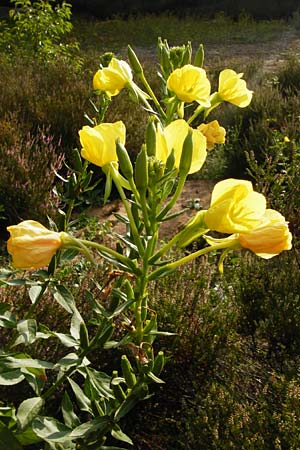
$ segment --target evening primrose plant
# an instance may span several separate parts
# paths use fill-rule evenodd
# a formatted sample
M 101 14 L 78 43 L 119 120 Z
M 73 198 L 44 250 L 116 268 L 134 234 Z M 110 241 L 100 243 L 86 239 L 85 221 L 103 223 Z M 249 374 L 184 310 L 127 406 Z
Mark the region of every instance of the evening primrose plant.
M 265 197 L 254 190 L 250 181 L 231 179 L 220 181 L 213 189 L 210 208 L 200 211 L 180 230 L 166 242 L 161 242 L 160 225 L 175 218 L 173 208 L 184 187 L 187 176 L 200 170 L 205 162 L 207 153 L 217 144 L 225 142 L 225 129 L 216 121 L 207 120 L 210 111 L 226 101 L 243 108 L 250 104 L 252 95 L 241 75 L 227 68 L 220 73 L 218 92 L 211 92 L 211 85 L 203 65 L 204 52 L 201 45 L 193 58 L 191 43 L 173 48 L 159 38 L 158 44 L 160 91 L 159 99 L 149 84 L 141 64 L 132 48 L 128 46 L 128 62 L 106 53 L 100 60 L 100 66 L 93 79 L 95 116 L 79 132 L 82 161 L 78 152 L 73 192 L 88 188 L 86 165 L 90 162 L 100 167 L 106 176 L 105 197 L 106 202 L 114 184 L 124 205 L 126 214 L 117 216 L 127 229 L 123 235 L 112 234 L 114 243 L 108 245 L 80 238 L 71 232 L 70 222 L 71 212 L 70 208 L 59 226 L 52 225 L 51 230 L 30 219 L 8 228 L 10 235 L 7 245 L 14 269 L 2 273 L 2 284 L 19 284 L 27 289 L 32 304 L 24 317 L 20 318 L 5 304 L 1 305 L 0 325 L 12 334 L 0 356 L 0 385 L 13 385 L 27 381 L 33 395 L 15 405 L 3 405 L 0 409 L 0 426 L 1 438 L 11 450 L 17 450 L 35 443 L 39 449 L 121 450 L 135 444 L 121 429 L 122 420 L 139 402 L 151 396 L 151 384 L 164 382 L 160 375 L 169 356 L 159 349 L 159 336 L 171 334 L 159 328 L 153 300 L 149 294 L 148 283 L 157 282 L 184 264 L 202 255 L 221 250 L 220 271 L 227 252 L 248 249 L 263 258 L 269 258 L 291 248 L 291 235 L 286 220 L 279 212 L 268 209 Z M 93 280 L 99 292 L 85 291 L 90 320 L 86 323 L 71 292 L 57 276 L 60 265 L 81 253 L 92 265 L 104 260 L 110 270 L 103 285 Z M 145 132 L 145 140 L 133 164 L 126 148 L 126 127 L 122 119 L 112 124 L 105 121 L 106 112 L 121 91 L 128 92 L 129 100 L 137 103 L 149 113 L 149 120 Z M 70 332 L 57 331 L 38 322 L 36 311 L 46 291 L 70 315 Z M 52 338 L 66 350 L 56 362 L 32 357 L 32 346 L 38 341 Z M 92 355 L 104 349 L 117 349 L 121 354 L 120 363 L 106 371 L 94 365 Z M 178 258 L 176 248 L 183 248 L 202 236 L 206 241 L 204 247 Z M 57 401 L 56 416 L 52 417 L 48 409 L 48 399 Z M 25 276 L 18 278 L 18 270 L 26 270 Z M 214 232 L 223 233 L 218 238 Z

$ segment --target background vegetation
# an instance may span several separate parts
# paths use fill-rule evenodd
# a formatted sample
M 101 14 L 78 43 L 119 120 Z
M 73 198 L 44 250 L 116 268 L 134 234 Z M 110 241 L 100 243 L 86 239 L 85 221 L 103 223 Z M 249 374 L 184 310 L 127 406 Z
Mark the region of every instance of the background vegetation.
M 299 24 L 295 14 L 292 22 L 272 21 L 256 21 L 244 14 L 236 21 L 224 14 L 215 16 L 213 20 L 188 17 L 181 21 L 175 16 L 168 14 L 159 16 L 130 17 L 125 21 L 118 17 L 104 22 L 76 17 L 72 33 L 62 38 L 63 43 L 78 41 L 78 64 L 73 65 L 67 53 L 54 55 L 50 60 L 37 60 L 30 49 L 22 53 L 7 51 L 1 53 L 0 100 L 0 194 L 2 237 L 7 224 L 31 217 L 47 222 L 47 215 L 54 217 L 58 200 L 52 189 L 55 183 L 55 170 L 64 174 L 63 160 L 69 164 L 72 159 L 72 149 L 78 145 L 77 130 L 87 123 L 83 113 L 92 114 L 90 80 L 98 65 L 98 59 L 103 52 L 113 50 L 119 56 L 125 56 L 124 36 L 137 50 L 147 67 L 151 83 L 155 79 L 154 52 L 157 35 L 169 39 L 172 46 L 192 39 L 193 45 L 204 42 L 212 79 L 216 82 L 219 69 L 227 65 L 244 73 L 249 85 L 255 92 L 251 106 L 244 111 L 228 108 L 222 116 L 215 115 L 228 130 L 228 144 L 211 154 L 207 163 L 205 176 L 214 179 L 229 177 L 249 177 L 268 198 L 270 206 L 280 210 L 290 222 L 294 237 L 294 250 L 268 261 L 260 260 L 248 254 L 243 259 L 233 254 L 227 261 L 223 278 L 217 271 L 215 259 L 199 259 L 153 287 L 152 295 L 162 327 L 178 334 L 164 342 L 171 358 L 163 377 L 166 382 L 148 402 L 140 405 L 126 421 L 124 430 L 135 439 L 137 450 L 218 449 L 298 449 L 300 445 L 300 384 L 299 380 L 300 332 L 300 262 L 299 253 L 300 163 L 300 125 L 299 118 L 300 66 L 299 55 L 291 53 L 279 67 L 267 73 L 260 58 L 251 61 L 232 56 L 228 62 L 209 55 L 209 48 L 224 42 L 228 45 L 256 43 L 258 47 L 288 33 L 294 33 Z M 74 293 L 84 315 L 85 289 L 93 289 L 93 280 L 101 281 L 109 268 L 102 265 L 96 268 L 78 258 L 71 267 L 67 260 L 58 274 Z M 142 112 L 122 98 L 109 111 L 108 120 L 124 119 L 128 132 L 128 147 L 133 153 L 139 150 L 144 133 Z M 0 300 L 14 304 L 18 316 L 29 306 L 25 288 L 1 287 Z M 76 231 L 101 241 L 110 226 L 88 218 L 82 214 Z M 39 311 L 45 323 L 55 321 L 63 331 L 65 317 L 46 300 Z M 22 392 L 7 389 L 0 394 L 3 401 L 20 402 Z M 100 367 L 115 357 L 114 352 L 97 355 Z M 44 352 L 56 352 L 60 349 L 39 347 L 35 350 L 42 359 Z M 274 14 L 281 10 L 282 2 L 272 2 Z M 223 2 L 237 11 L 237 2 Z M 3 239 L 3 266 L 7 263 Z M 291 12 L 298 5 L 290 1 Z M 267 8 L 268 2 L 260 2 L 261 8 Z M 101 189 L 97 193 L 97 199 L 101 198 Z

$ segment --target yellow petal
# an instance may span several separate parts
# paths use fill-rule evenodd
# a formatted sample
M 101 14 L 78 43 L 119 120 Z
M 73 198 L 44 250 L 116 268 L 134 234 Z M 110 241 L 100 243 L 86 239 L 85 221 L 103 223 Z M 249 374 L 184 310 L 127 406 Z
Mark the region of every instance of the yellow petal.
M 190 102 L 197 101 L 201 105 L 208 108 L 211 104 L 209 99 L 211 86 L 204 69 L 189 64 L 173 71 L 170 75 L 167 81 L 167 87 L 170 91 L 174 92 L 179 99 L 184 102 Z

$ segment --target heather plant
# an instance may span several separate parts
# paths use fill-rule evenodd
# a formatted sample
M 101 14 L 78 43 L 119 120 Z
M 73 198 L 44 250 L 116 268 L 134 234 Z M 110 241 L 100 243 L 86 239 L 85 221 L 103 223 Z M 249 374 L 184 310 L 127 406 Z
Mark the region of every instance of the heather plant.
M 58 206 L 58 200 L 52 191 L 55 183 L 57 181 L 55 173 L 62 168 L 63 156 L 59 154 L 59 144 L 55 143 L 49 129 L 37 129 L 34 136 L 30 133 L 22 137 L 20 128 L 11 116 L 9 116 L 6 123 L 3 120 L 1 130 L 3 141 L 0 152 L 1 161 L 0 201 L 3 206 L 3 215 L 1 218 L 1 232 L 2 238 L 6 238 L 6 226 L 20 220 L 26 219 L 30 217 L 47 224 L 47 216 L 55 215 L 56 209 Z M 15 125 L 15 129 L 10 128 L 13 122 Z
M 47 228 L 36 220 L 24 220 L 8 227 L 10 235 L 7 245 L 14 269 L 2 272 L 2 285 L 18 285 L 27 288 L 31 304 L 23 317 L 18 317 L 8 304 L 2 304 L 1 327 L 11 332 L 1 356 L 0 384 L 13 386 L 26 381 L 34 392 L 14 405 L 5 405 L 1 410 L 1 434 L 4 442 L 14 450 L 35 444 L 45 449 L 72 449 L 117 450 L 116 441 L 127 447 L 134 443 L 121 427 L 124 418 L 138 403 L 151 397 L 153 386 L 164 384 L 161 375 L 169 356 L 156 341 L 172 336 L 172 332 L 161 330 L 151 286 L 186 264 L 202 256 L 222 252 L 217 266 L 222 273 L 224 259 L 232 251 L 247 249 L 264 259 L 269 259 L 290 248 L 292 237 L 285 219 L 278 211 L 267 208 L 265 196 L 255 191 L 249 181 L 237 179 L 222 180 L 214 187 L 209 208 L 200 211 L 166 242 L 160 242 L 160 224 L 176 217 L 172 210 L 183 189 L 187 176 L 202 169 L 208 152 L 225 141 L 226 131 L 216 120 L 210 121 L 208 115 L 225 102 L 244 109 L 251 103 L 252 94 L 241 74 L 227 68 L 220 72 L 217 90 L 212 92 L 210 81 L 203 67 L 204 52 L 201 44 L 193 56 L 191 43 L 176 48 L 159 39 L 158 46 L 161 98 L 157 97 L 135 52 L 128 46 L 128 62 L 117 58 L 112 54 L 103 55 L 93 79 L 95 113 L 79 131 L 82 158 L 75 151 L 74 172 L 66 180 L 70 194 L 65 212 L 60 211 L 60 220 Z M 125 233 L 112 236 L 115 244 L 100 242 L 72 233 L 71 215 L 78 193 L 89 189 L 91 178 L 86 161 L 100 167 L 105 176 L 104 202 L 109 200 L 113 184 L 125 208 L 125 214 L 116 214 L 125 229 Z M 123 121 L 106 122 L 106 113 L 123 91 L 149 115 L 144 141 L 133 165 L 126 148 L 126 127 Z M 96 289 L 85 291 L 85 298 L 88 310 L 80 311 L 71 289 L 64 285 L 58 268 L 66 261 L 72 261 L 80 253 L 89 263 L 97 265 L 100 256 L 108 266 L 105 281 L 92 280 Z M 70 317 L 68 329 L 58 329 L 38 321 L 38 306 L 43 303 L 44 295 L 52 297 Z M 34 354 L 35 343 L 55 339 L 65 350 L 54 361 Z M 122 352 L 118 363 L 93 364 L 95 355 L 106 350 Z M 175 251 L 179 248 L 184 249 L 200 237 L 204 238 L 202 247 L 183 254 Z M 226 331 L 218 343 L 211 330 L 210 353 L 221 347 Z M 54 414 L 50 406 L 54 395 L 57 402 Z M 80 263 L 73 263 L 78 272 L 80 278 Z M 26 272 L 24 276 L 18 275 L 18 269 Z

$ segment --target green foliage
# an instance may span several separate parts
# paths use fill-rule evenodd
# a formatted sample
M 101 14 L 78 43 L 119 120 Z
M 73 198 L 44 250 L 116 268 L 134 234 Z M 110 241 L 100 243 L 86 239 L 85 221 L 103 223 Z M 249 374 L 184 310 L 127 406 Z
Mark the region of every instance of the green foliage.
M 44 1 L 40 0 L 33 2 L 30 0 L 10 0 L 14 7 L 10 12 L 11 23 L 9 27 L 4 25 L 0 40 L 0 48 L 8 54 L 12 53 L 25 54 L 39 59 L 45 63 L 50 63 L 59 59 L 67 61 L 74 68 L 80 69 L 81 61 L 78 55 L 79 46 L 77 42 L 63 43 L 64 35 L 68 34 L 72 31 L 71 16 L 71 5 L 65 2 L 52 6 L 53 0 Z

